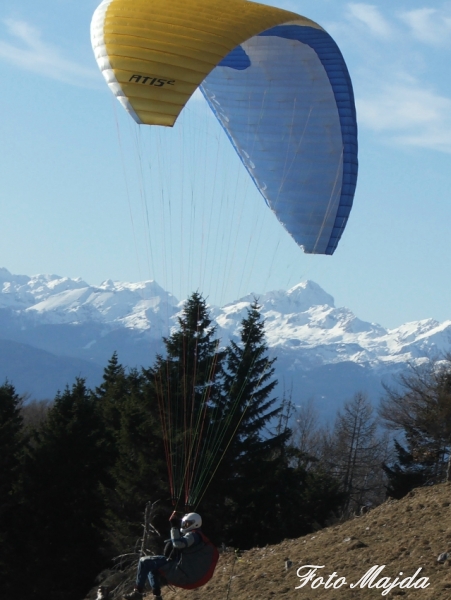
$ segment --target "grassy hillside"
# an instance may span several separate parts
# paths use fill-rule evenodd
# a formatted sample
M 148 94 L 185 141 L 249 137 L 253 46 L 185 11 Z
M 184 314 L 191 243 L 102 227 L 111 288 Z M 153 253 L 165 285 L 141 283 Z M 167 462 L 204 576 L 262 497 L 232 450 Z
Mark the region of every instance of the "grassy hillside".
M 278 545 L 244 551 L 238 559 L 233 550 L 222 553 L 213 579 L 205 587 L 192 591 L 163 589 L 164 600 L 261 600 L 277 598 L 304 600 L 324 599 L 331 600 L 365 599 L 402 597 L 408 599 L 429 600 L 448 600 L 451 596 L 451 559 L 440 563 L 436 560 L 440 554 L 451 551 L 451 483 L 416 489 L 400 501 L 390 500 L 364 515 L 298 539 L 287 540 Z M 381 595 L 385 589 L 350 587 L 351 583 L 356 583 L 375 565 L 386 565 L 373 582 L 379 581 L 383 577 L 390 577 L 392 582 L 398 575 L 400 580 L 413 575 L 418 568 L 422 569 L 413 582 L 427 583 L 419 577 L 427 577 L 429 586 L 423 589 L 394 588 L 388 595 Z M 337 589 L 312 588 L 310 582 L 300 589 L 295 589 L 300 583 L 297 573 L 300 566 L 307 565 L 325 565 L 317 571 L 317 577 L 322 575 L 325 581 L 336 571 L 332 584 L 343 576 L 347 581 Z M 293 563 L 287 570 L 285 564 L 287 558 Z
M 333 600 L 382 598 L 383 589 L 352 588 L 348 585 L 343 585 L 338 589 L 312 589 L 310 583 L 299 589 L 294 589 L 301 583 L 296 574 L 298 567 L 308 564 L 322 565 L 325 580 L 334 572 L 338 572 L 332 583 L 342 576 L 349 583 L 356 583 L 374 565 L 387 565 L 377 579 L 386 576 L 394 578 L 402 571 L 405 577 L 413 575 L 418 568 L 423 567 L 418 577 L 428 577 L 430 585 L 424 589 L 406 589 L 394 588 L 388 596 L 401 595 L 407 598 L 442 600 L 451 598 L 451 564 L 448 560 L 443 564 L 437 563 L 437 557 L 442 553 L 449 551 L 451 556 L 451 484 L 443 484 L 432 487 L 417 489 L 401 501 L 389 501 L 363 516 L 344 523 L 295 540 L 288 540 L 278 545 L 244 552 L 237 561 L 233 553 L 223 553 L 213 580 L 206 587 L 190 592 L 165 592 L 164 597 L 168 600 L 172 598 L 198 600 L 224 599 L 228 597 L 233 600 L 282 598 L 303 600 L 321 598 Z M 285 558 L 292 560 L 292 567 L 285 570 Z

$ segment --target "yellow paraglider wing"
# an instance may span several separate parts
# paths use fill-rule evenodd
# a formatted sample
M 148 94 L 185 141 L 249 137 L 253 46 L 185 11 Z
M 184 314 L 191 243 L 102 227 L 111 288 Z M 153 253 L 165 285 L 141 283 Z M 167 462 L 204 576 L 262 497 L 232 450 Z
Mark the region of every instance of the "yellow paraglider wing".
M 236 47 L 253 36 L 274 26 L 294 22 L 321 29 L 316 23 L 288 11 L 244 0 L 104 0 L 94 13 L 91 25 L 91 38 L 97 62 L 111 90 L 124 107 L 139 124 L 172 126 L 188 100 L 209 73 Z

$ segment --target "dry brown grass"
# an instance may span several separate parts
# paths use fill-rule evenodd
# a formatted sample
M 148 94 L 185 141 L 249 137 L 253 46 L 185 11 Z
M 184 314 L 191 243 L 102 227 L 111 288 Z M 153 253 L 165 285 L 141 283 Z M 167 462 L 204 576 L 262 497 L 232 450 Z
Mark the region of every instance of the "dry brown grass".
M 164 589 L 164 600 L 270 600 L 276 598 L 303 600 L 313 600 L 319 598 L 326 600 L 371 599 L 398 596 L 408 599 L 429 600 L 451 600 L 451 562 L 447 559 L 442 565 L 436 561 L 440 553 L 451 552 L 451 483 L 416 489 L 400 501 L 388 501 L 363 516 L 294 540 L 286 540 L 277 545 L 253 549 L 242 553 L 241 557 L 237 560 L 233 551 L 222 553 L 213 579 L 204 587 L 193 591 Z M 428 577 L 430 585 L 425 589 L 401 589 L 397 586 L 386 596 L 381 595 L 382 589 L 350 589 L 349 583 L 356 583 L 373 565 L 387 565 L 378 578 L 385 576 L 394 579 L 402 571 L 405 577 L 413 575 L 418 568 L 423 568 L 418 577 Z M 337 589 L 312 589 L 309 583 L 301 589 L 294 589 L 300 584 L 296 574 L 299 567 L 308 564 L 323 565 L 325 579 L 335 571 L 338 577 L 345 577 L 347 584 Z M 286 557 L 294 563 L 289 570 L 285 568 Z

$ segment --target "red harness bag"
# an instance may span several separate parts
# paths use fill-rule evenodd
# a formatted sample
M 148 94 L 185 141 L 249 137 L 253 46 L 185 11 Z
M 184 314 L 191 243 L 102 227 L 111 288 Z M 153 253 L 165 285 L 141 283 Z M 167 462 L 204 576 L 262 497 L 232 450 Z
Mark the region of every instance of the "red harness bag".
M 159 569 L 160 572 L 169 584 L 178 587 L 185 589 L 195 589 L 204 585 L 211 579 L 215 570 L 219 557 L 219 552 L 212 542 L 200 531 L 195 532 L 202 537 L 202 542 L 184 550 L 181 553 L 181 557 L 179 561 L 171 561 Z

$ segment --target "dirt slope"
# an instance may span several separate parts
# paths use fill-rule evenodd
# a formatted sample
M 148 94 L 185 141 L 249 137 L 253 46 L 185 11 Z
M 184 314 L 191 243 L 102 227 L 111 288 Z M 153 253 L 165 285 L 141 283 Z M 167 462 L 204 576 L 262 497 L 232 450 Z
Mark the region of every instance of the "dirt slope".
M 190 591 L 164 589 L 164 600 L 219 600 L 271 599 L 276 598 L 304 600 L 339 600 L 401 597 L 422 600 L 451 600 L 451 560 L 440 563 L 436 561 L 440 554 L 451 551 L 451 483 L 426 488 L 419 488 L 400 501 L 388 501 L 365 515 L 296 540 L 287 540 L 278 545 L 246 551 L 237 560 L 233 551 L 222 553 L 214 576 L 210 583 L 198 590 Z M 424 584 L 429 583 L 429 587 L 414 589 L 394 587 L 388 595 L 382 595 L 384 588 L 350 587 L 351 583 L 356 583 L 375 565 L 387 565 L 373 580 L 373 584 L 385 577 L 390 577 L 392 581 L 398 576 L 400 581 L 413 575 L 418 568 L 423 569 L 411 583 Z M 310 582 L 300 589 L 295 589 L 300 583 L 297 573 L 298 568 L 308 564 L 325 566 L 317 571 L 317 578 L 322 574 L 325 583 L 333 572 L 338 573 L 330 582 L 340 584 L 339 577 L 344 577 L 347 581 L 337 589 L 312 588 Z M 286 570 L 285 558 L 292 561 L 292 566 Z M 419 579 L 427 576 L 428 581 Z

